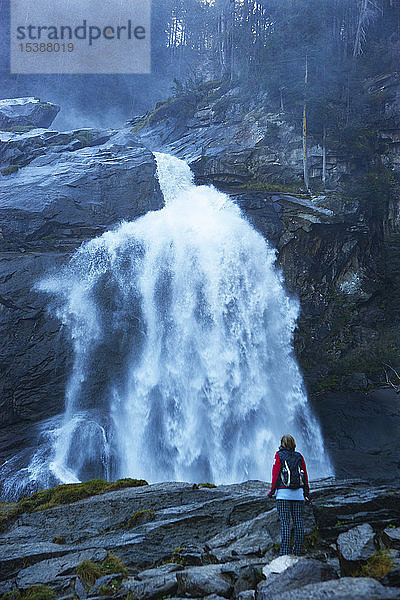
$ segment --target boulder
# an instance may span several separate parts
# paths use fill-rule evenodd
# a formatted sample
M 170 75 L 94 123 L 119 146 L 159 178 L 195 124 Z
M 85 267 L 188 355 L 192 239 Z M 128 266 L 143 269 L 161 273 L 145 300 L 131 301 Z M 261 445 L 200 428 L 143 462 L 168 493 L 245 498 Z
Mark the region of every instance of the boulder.
M 285 592 L 280 591 L 269 596 L 267 600 L 371 600 L 385 600 L 400 599 L 399 589 L 386 587 L 374 579 L 368 578 L 361 578 L 345 577 L 340 579 L 308 584 L 296 589 L 289 590 Z
M 175 573 L 178 583 L 178 594 L 194 598 L 203 597 L 212 594 L 216 594 L 225 598 L 229 598 L 233 590 L 232 582 L 228 576 L 221 574 L 221 565 L 208 565 L 200 567 L 192 567 L 183 571 Z
M 388 554 L 393 564 L 393 568 L 385 575 L 378 580 L 384 585 L 389 586 L 400 587 L 400 551 L 391 549 L 388 550 Z
M 381 583 L 386 586 L 400 587 L 400 561 L 397 561 L 395 568 L 390 571 L 380 580 Z
M 262 578 L 260 570 L 253 566 L 249 566 L 242 569 L 239 573 L 239 575 L 235 582 L 234 587 L 234 597 L 237 598 L 239 597 L 241 593 L 250 590 L 255 590 L 258 583 Z
M 150 578 L 157 577 L 165 576 L 178 571 L 183 570 L 184 567 L 180 564 L 173 563 L 169 563 L 156 568 L 148 569 L 141 571 L 136 575 L 136 579 L 140 581 Z
M 114 581 L 121 582 L 122 578 L 121 573 L 116 573 L 99 577 L 90 589 L 88 596 L 91 597 L 99 595 L 99 591 L 102 586 L 106 587 L 110 585 Z M 76 592 L 76 585 L 75 590 Z
M 252 555 L 263 556 L 272 545 L 280 540 L 280 527 L 277 512 L 273 509 L 258 516 L 250 520 L 230 528 L 228 530 L 218 534 L 207 542 L 207 548 L 214 557 L 220 562 L 230 560 L 234 557 L 240 557 Z
M 238 597 L 237 595 L 237 600 L 255 600 L 255 590 L 247 590 L 239 593 Z
M 352 575 L 358 569 L 360 565 L 373 555 L 376 551 L 375 540 L 375 532 L 367 522 L 339 535 L 337 541 L 341 571 L 343 575 Z
M 262 570 L 264 577 L 268 578 L 272 574 L 282 573 L 284 571 L 295 564 L 300 560 L 300 557 L 288 555 L 284 555 L 278 557 L 274 559 L 265 566 L 264 566 Z
M 397 528 L 385 528 L 382 535 L 382 538 L 385 543 L 391 547 L 396 549 L 400 549 L 400 527 L 395 527 Z
M 313 559 L 299 557 L 290 561 L 286 561 L 288 566 L 281 571 L 276 572 L 276 569 L 280 569 L 283 564 L 276 561 L 271 561 L 277 565 L 272 567 L 266 579 L 257 585 L 257 600 L 269 600 L 272 596 L 281 594 L 282 599 L 285 595 L 285 592 L 291 590 L 299 588 L 308 584 L 321 582 L 336 579 L 337 575 L 334 569 L 327 564 Z M 292 557 L 280 557 L 289 559 Z
M 122 589 L 132 594 L 134 598 L 139 598 L 142 600 L 151 600 L 172 595 L 177 591 L 177 578 L 175 573 L 166 573 L 152 577 L 144 578 L 142 582 L 134 578 L 125 579 L 122 585 Z
M 60 109 L 60 107 L 49 102 L 41 102 L 39 98 L 35 97 L 26 97 L 22 98 L 17 98 L 0 100 L 0 130 L 6 130 L 22 128 L 46 128 L 50 126 Z

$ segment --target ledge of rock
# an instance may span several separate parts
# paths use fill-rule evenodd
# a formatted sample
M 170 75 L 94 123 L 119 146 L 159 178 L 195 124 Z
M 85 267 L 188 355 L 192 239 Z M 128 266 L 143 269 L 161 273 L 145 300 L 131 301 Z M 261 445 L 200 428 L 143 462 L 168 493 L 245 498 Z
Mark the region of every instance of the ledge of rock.
M 10 521 L 0 537 L 0 594 L 16 588 L 25 589 L 32 585 L 44 584 L 53 589 L 58 599 L 75 596 L 82 600 L 87 598 L 126 598 L 129 594 L 140 600 L 157 600 L 164 597 L 253 600 L 257 589 L 257 600 L 320 598 L 399 598 L 399 552 L 394 547 L 397 543 L 397 525 L 400 521 L 400 490 L 381 487 L 376 489 L 361 481 L 329 481 L 312 483 L 314 504 L 305 508 L 306 524 L 305 557 L 279 557 L 280 528 L 274 501 L 266 498 L 267 484 L 257 481 L 214 487 L 200 487 L 185 483 L 164 483 L 121 489 L 41 511 L 23 514 Z M 352 559 L 362 557 L 363 565 L 374 553 L 374 547 L 369 547 L 372 539 L 385 543 L 394 565 L 380 579 L 346 577 L 340 557 L 350 545 Z M 111 552 L 125 564 L 126 574 L 106 575 L 91 588 L 78 576 L 77 567 L 84 560 L 99 564 Z M 131 529 L 125 529 L 126 520 L 142 511 L 151 511 L 151 519 L 134 520 Z
M 60 107 L 49 102 L 41 102 L 39 98 L 35 97 L 26 97 L 22 98 L 17 98 L 0 100 L 0 130 L 17 130 L 23 128 L 46 128 L 50 126 L 60 109 Z

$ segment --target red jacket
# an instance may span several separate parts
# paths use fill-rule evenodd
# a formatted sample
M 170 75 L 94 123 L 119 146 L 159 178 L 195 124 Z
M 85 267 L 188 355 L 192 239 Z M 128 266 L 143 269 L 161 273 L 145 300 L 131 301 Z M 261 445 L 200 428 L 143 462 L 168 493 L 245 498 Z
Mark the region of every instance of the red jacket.
M 276 489 L 286 489 L 283 484 L 277 485 L 280 472 L 281 468 L 281 463 L 279 455 L 279 452 L 276 452 L 272 472 L 272 481 L 271 485 L 270 494 L 274 493 Z M 302 458 L 301 468 L 304 472 L 304 495 L 308 497 L 309 491 L 309 487 L 308 476 L 305 462 L 303 456 Z

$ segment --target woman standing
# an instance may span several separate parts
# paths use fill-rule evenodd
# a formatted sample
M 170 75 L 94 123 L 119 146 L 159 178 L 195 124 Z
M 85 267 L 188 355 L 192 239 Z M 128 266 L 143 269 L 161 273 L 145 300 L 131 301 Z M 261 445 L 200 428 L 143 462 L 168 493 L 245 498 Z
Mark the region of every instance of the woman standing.
M 295 450 L 296 444 L 294 438 L 289 434 L 282 436 L 280 448 L 275 455 L 275 460 L 272 471 L 272 485 L 267 497 L 271 498 L 276 490 L 276 504 L 281 526 L 281 546 L 280 555 L 293 554 L 297 556 L 301 555 L 304 536 L 304 527 L 303 520 L 304 500 L 309 501 L 309 486 L 306 465 L 303 456 Z M 294 526 L 294 547 L 292 553 L 290 548 L 291 518 Z

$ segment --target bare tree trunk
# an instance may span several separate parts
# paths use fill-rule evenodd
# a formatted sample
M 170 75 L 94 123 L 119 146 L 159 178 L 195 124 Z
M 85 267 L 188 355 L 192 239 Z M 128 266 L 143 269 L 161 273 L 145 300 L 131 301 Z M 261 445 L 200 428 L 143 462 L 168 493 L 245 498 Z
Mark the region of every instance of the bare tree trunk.
M 361 41 L 363 25 L 367 11 L 368 5 L 369 0 L 363 0 L 358 20 L 356 35 L 353 50 L 353 58 L 354 58 L 361 53 Z
M 280 112 L 283 113 L 284 111 L 283 91 L 283 88 L 281 87 L 279 88 L 280 94 Z
M 305 88 L 304 93 L 303 116 L 303 167 L 304 183 L 306 188 L 309 193 L 311 193 L 309 187 L 308 171 L 307 156 L 307 115 L 306 111 L 307 101 L 308 72 L 308 58 L 306 54 L 305 67 Z
M 326 129 L 324 125 L 323 130 L 323 136 L 322 157 L 322 180 L 324 188 L 325 188 L 326 182 Z

